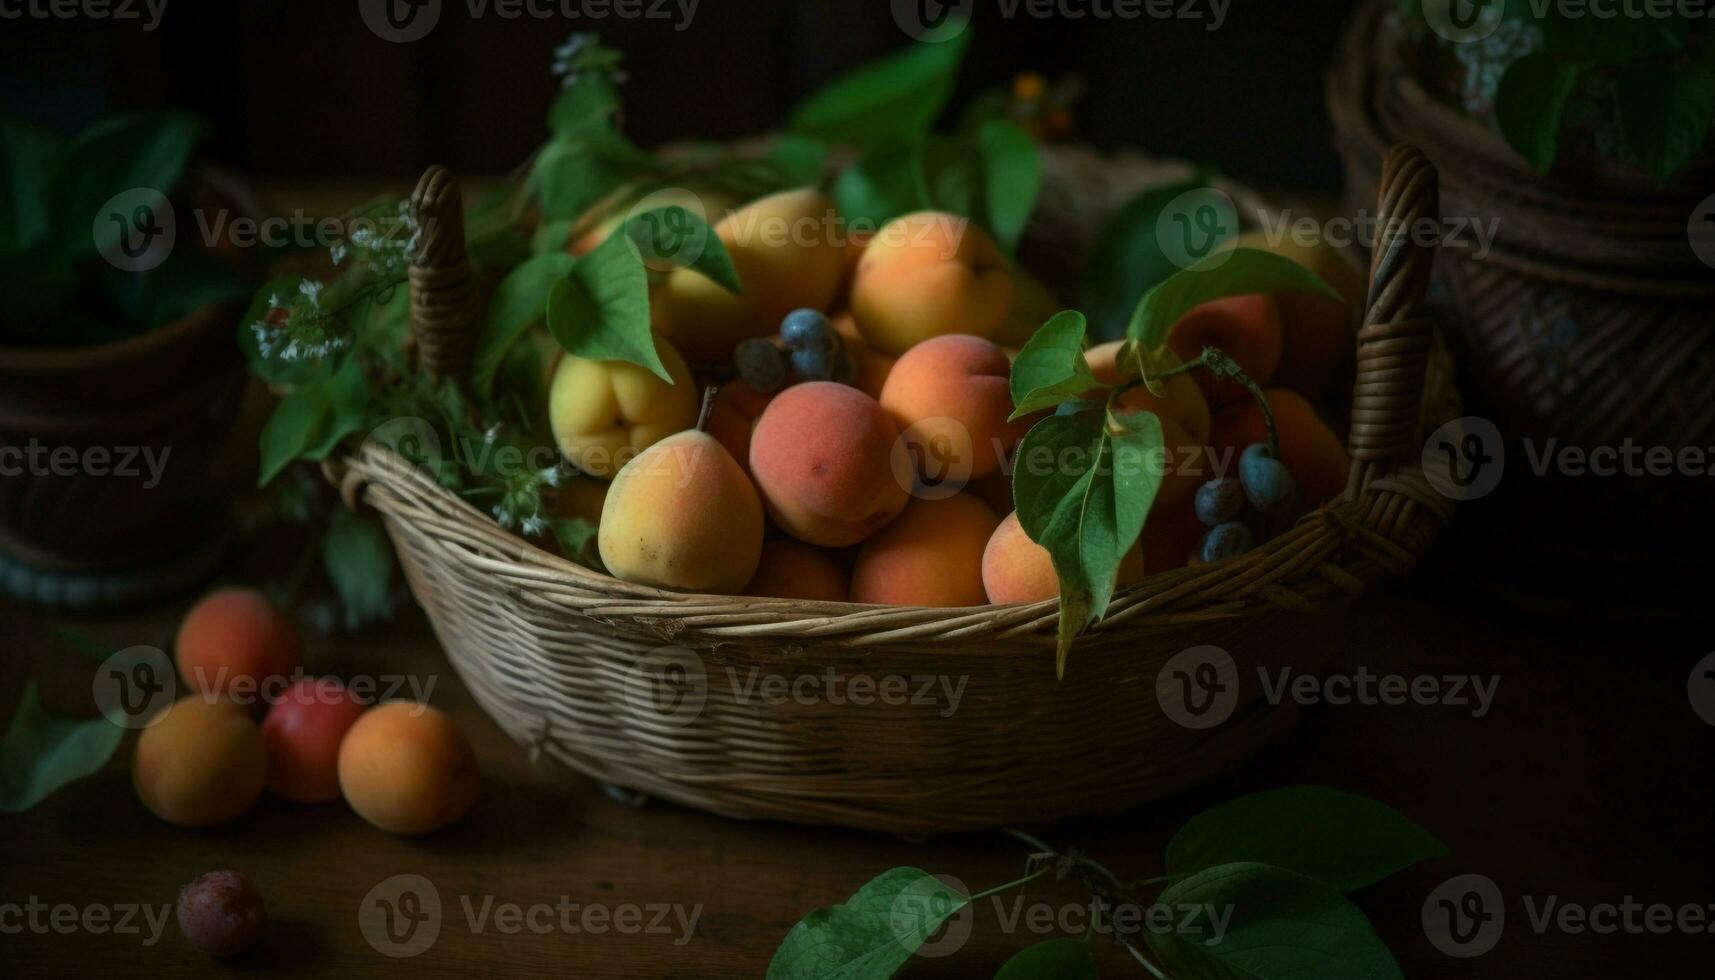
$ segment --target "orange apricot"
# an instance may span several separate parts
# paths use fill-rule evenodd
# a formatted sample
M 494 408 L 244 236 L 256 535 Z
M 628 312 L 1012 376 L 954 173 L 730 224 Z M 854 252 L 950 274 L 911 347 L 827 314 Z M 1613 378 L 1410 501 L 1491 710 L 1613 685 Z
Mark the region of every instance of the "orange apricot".
M 229 700 L 193 694 L 179 700 L 140 734 L 132 764 L 133 785 L 139 798 L 152 813 L 171 824 L 188 827 L 203 827 L 224 823 L 246 812 L 260 796 L 267 778 L 268 760 L 262 733 L 245 708 Z
M 1157 397 L 1141 384 L 1120 397 L 1119 407 L 1127 412 L 1150 411 L 1160 419 L 1163 430 L 1166 472 L 1157 495 L 1157 504 L 1176 502 L 1191 497 L 1197 486 L 1207 478 L 1194 457 L 1200 456 L 1209 441 L 1211 418 L 1207 400 L 1190 374 L 1180 374 L 1166 380 L 1166 396 Z M 1107 384 L 1117 384 L 1136 375 L 1115 363 L 1123 342 L 1114 341 L 1087 351 L 1087 359 L 1095 377 Z
M 850 576 L 845 567 L 822 551 L 792 539 L 772 539 L 764 543 L 758 568 L 746 589 L 746 594 L 753 596 L 836 602 L 848 601 L 850 593 Z
M 475 755 L 462 733 L 447 715 L 429 705 L 399 701 L 380 705 L 363 714 L 346 734 L 340 748 L 337 767 L 340 790 L 353 809 L 368 822 L 391 833 L 406 835 L 425 833 L 447 825 L 467 812 L 478 797 L 479 777 Z
M 209 593 L 192 607 L 181 622 L 174 645 L 178 670 L 192 690 L 208 695 L 229 697 L 259 710 L 266 696 L 282 693 L 301 664 L 301 639 L 291 619 L 258 590 L 247 588 L 225 588 Z
M 879 400 L 903 432 L 909 452 L 922 477 L 934 484 L 947 483 L 956 487 L 994 472 L 1036 420 L 1036 416 L 1007 421 L 1013 406 L 1009 385 L 1010 362 L 1004 350 L 992 342 L 972 335 L 953 334 L 936 337 L 916 345 L 898 359 Z
M 1021 525 L 1017 513 L 1013 511 L 999 523 L 985 548 L 982 561 L 982 580 L 988 600 L 993 603 L 1033 602 L 1056 597 L 1059 593 L 1059 581 L 1048 550 L 1028 537 Z M 1122 559 L 1117 574 L 1117 586 L 1129 585 L 1143 579 L 1145 565 L 1141 548 L 1135 545 Z
M 994 511 L 972 494 L 958 493 L 942 499 L 914 499 L 897 519 L 865 542 L 859 553 L 852 575 L 852 601 L 876 604 L 951 607 L 982 605 L 987 601 L 982 572 L 983 554 L 999 520 Z

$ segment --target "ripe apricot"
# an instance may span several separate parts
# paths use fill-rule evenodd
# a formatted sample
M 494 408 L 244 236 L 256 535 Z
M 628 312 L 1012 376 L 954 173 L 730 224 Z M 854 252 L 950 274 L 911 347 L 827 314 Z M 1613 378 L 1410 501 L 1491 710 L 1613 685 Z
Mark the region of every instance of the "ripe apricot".
M 672 341 L 691 362 L 701 365 L 730 364 L 734 349 L 742 339 L 775 333 L 786 314 L 797 308 L 828 309 L 836 297 L 845 270 L 846 252 L 832 200 L 814 189 L 800 189 L 769 195 L 734 211 L 715 224 L 713 230 L 727 250 L 744 291 L 735 296 L 693 268 L 676 269 L 667 276 L 652 296 L 652 317 L 657 330 Z
M 751 444 L 751 469 L 769 516 L 786 532 L 807 543 L 841 548 L 860 542 L 893 519 L 905 506 L 915 476 L 896 425 L 876 401 L 851 386 L 829 382 L 809 382 L 789 387 L 774 398 L 754 429 Z
M 227 822 L 248 810 L 261 795 L 267 775 L 267 755 L 260 729 L 243 707 L 231 701 L 194 694 L 178 700 L 158 721 L 143 730 L 137 744 L 132 767 L 133 786 L 141 802 L 157 816 L 177 826 L 202 827 Z
M 1234 359 L 1250 379 L 1260 385 L 1268 384 L 1278 368 L 1282 355 L 1282 330 L 1279 310 L 1274 298 L 1265 294 L 1251 294 L 1224 298 L 1200 305 L 1187 312 L 1171 329 L 1167 344 L 1181 360 L 1188 361 L 1200 355 L 1204 347 L 1212 346 Z M 1217 407 L 1252 397 L 1248 388 L 1235 380 L 1218 378 L 1208 370 L 1197 370 L 1192 376 L 1211 406 Z
M 598 536 L 601 559 L 611 574 L 625 581 L 676 590 L 733 594 L 741 592 L 755 573 L 763 540 L 763 511 L 755 489 L 739 464 L 712 435 L 693 429 L 670 436 L 641 453 L 621 470 L 610 487 Z
M 567 354 L 560 359 L 549 389 L 549 420 L 551 431 L 565 459 L 582 473 L 609 480 L 630 458 L 669 435 L 693 426 L 701 401 L 685 361 L 671 344 L 657 338 L 657 352 L 673 383 L 664 382 L 648 369 L 628 362 L 596 360 Z
M 1209 442 L 1211 419 L 1209 405 L 1197 384 L 1189 374 L 1180 374 L 1166 380 L 1166 397 L 1157 397 L 1141 384 L 1121 397 L 1119 405 L 1123 411 L 1152 411 L 1161 421 L 1166 452 L 1164 477 L 1156 498 L 1157 506 L 1189 498 L 1199 484 L 1207 478 L 1197 460 Z M 1125 370 L 1115 362 L 1123 342 L 1115 341 L 1095 347 L 1086 354 L 1094 377 L 1108 384 L 1115 384 L 1135 376 L 1134 372 Z
M 852 575 L 852 601 L 876 604 L 951 607 L 982 605 L 987 601 L 982 572 L 983 554 L 1000 518 L 984 502 L 967 492 L 940 499 L 914 499 L 896 520 L 867 540 L 859 551 Z
M 964 333 L 990 338 L 997 335 L 1013 303 L 1013 271 L 988 234 L 965 218 L 941 212 L 925 211 L 904 215 L 882 227 L 864 251 L 853 281 L 850 309 L 873 348 L 896 357 L 917 343 L 943 334 Z
M 302 678 L 270 709 L 261 727 L 268 760 L 267 788 L 278 796 L 300 803 L 324 803 L 339 799 L 337 764 L 340 744 L 346 733 L 368 706 L 351 695 L 336 678 Z
M 764 543 L 757 571 L 745 591 L 752 596 L 839 602 L 848 601 L 850 593 L 850 577 L 846 568 L 827 554 L 800 542 L 788 539 L 773 539 Z
M 996 528 L 985 548 L 982 559 L 982 580 L 988 600 L 993 603 L 1033 602 L 1056 597 L 1059 593 L 1059 581 L 1048 550 L 1030 539 L 1022 527 L 1016 512 L 1011 512 Z M 1135 545 L 1123 557 L 1117 572 L 1117 587 L 1132 584 L 1143 578 L 1145 565 L 1140 547 Z
M 407 835 L 425 833 L 447 825 L 467 812 L 478 797 L 479 777 L 475 756 L 468 742 L 448 716 L 429 705 L 401 701 L 382 704 L 363 714 L 346 734 L 339 751 L 338 770 L 340 790 L 353 809 L 368 822 L 391 833 Z
M 1290 234 L 1276 235 L 1260 230 L 1243 233 L 1226 246 L 1261 249 L 1291 260 L 1317 274 L 1340 294 L 1341 300 L 1313 293 L 1285 293 L 1275 296 L 1280 312 L 1283 336 L 1282 357 L 1274 378 L 1277 384 L 1307 392 L 1317 392 L 1327 385 L 1355 352 L 1354 321 L 1365 305 L 1368 287 L 1365 272 L 1342 251 L 1324 241 L 1305 242 Z
M 748 474 L 749 470 L 749 448 L 754 426 L 774 396 L 760 393 L 741 378 L 734 378 L 720 388 L 712 404 L 704 429 L 718 441 Z
M 1343 443 L 1321 419 L 1306 397 L 1288 389 L 1270 387 L 1264 394 L 1275 416 L 1280 446 L 1279 457 L 1295 479 L 1303 506 L 1314 508 L 1344 492 L 1350 472 L 1350 460 Z M 1210 443 L 1219 455 L 1230 452 L 1234 467 L 1239 454 L 1247 445 L 1266 441 L 1267 425 L 1260 408 L 1253 400 L 1228 406 L 1215 417 Z
M 1036 420 L 1032 416 L 1008 422 L 1013 405 L 1009 385 L 1010 363 L 1004 350 L 992 342 L 972 335 L 948 334 L 922 342 L 899 357 L 879 400 L 900 428 L 918 473 L 931 483 L 949 483 L 956 487 L 994 472 Z
M 192 690 L 211 696 L 225 696 L 255 708 L 264 703 L 264 698 L 283 692 L 301 663 L 301 639 L 291 619 L 258 590 L 246 588 L 225 588 L 209 593 L 189 610 L 179 628 L 175 644 L 176 662 L 180 673 Z

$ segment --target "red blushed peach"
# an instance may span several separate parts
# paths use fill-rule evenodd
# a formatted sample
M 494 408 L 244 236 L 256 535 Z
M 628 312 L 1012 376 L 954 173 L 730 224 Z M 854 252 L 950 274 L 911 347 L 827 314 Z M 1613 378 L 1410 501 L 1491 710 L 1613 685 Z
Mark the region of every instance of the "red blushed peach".
M 475 753 L 449 717 L 431 706 L 407 702 L 389 702 L 364 713 L 348 731 L 339 750 L 338 771 L 341 793 L 362 818 L 383 830 L 402 835 L 426 833 L 451 823 L 470 809 L 478 796 L 479 780 Z
M 979 606 L 987 602 L 982 573 L 983 553 L 1000 519 L 985 503 L 968 493 L 959 493 L 943 499 L 914 499 L 896 520 L 867 541 L 860 550 L 852 577 L 852 601 L 862 603 L 943 607 Z
M 1252 294 L 1224 298 L 1200 305 L 1187 312 L 1171 329 L 1167 344 L 1184 362 L 1197 358 L 1205 347 L 1214 347 L 1235 360 L 1248 377 L 1259 385 L 1267 385 L 1274 375 L 1282 358 L 1282 329 L 1279 309 L 1274 299 L 1267 294 Z M 1192 376 L 1211 406 L 1221 406 L 1252 397 L 1247 387 L 1235 380 L 1217 378 L 1207 370 L 1197 370 Z
M 1314 508 L 1342 494 L 1346 488 L 1350 472 L 1350 460 L 1343 443 L 1321 419 L 1309 401 L 1295 391 L 1279 388 L 1266 389 L 1264 394 L 1275 416 L 1280 446 L 1279 456 L 1297 483 L 1301 501 L 1307 507 Z M 1231 459 L 1232 475 L 1236 475 L 1237 457 L 1247 445 L 1266 441 L 1267 425 L 1260 407 L 1252 400 L 1225 408 L 1215 417 L 1211 445 L 1219 457 Z
M 751 471 L 769 515 L 786 532 L 807 543 L 833 548 L 857 544 L 893 519 L 905 507 L 914 474 L 896 425 L 878 403 L 854 387 L 831 382 L 808 382 L 787 388 L 773 399 L 753 430 L 750 449 Z
M 301 662 L 301 640 L 292 620 L 256 589 L 228 588 L 214 591 L 194 605 L 180 625 L 175 644 L 176 661 L 180 673 L 192 690 L 211 696 L 230 697 L 255 707 L 261 704 L 260 694 L 283 691 Z
M 161 718 L 143 731 L 137 743 L 132 769 L 134 788 L 141 802 L 157 816 L 177 826 L 202 827 L 228 822 L 248 810 L 261 795 L 267 773 L 267 756 L 261 732 L 244 708 L 232 702 L 194 694 L 178 700 Z
M 914 463 L 925 480 L 959 486 L 995 471 L 1036 420 L 1035 416 L 1008 421 L 1013 406 L 1009 386 L 1010 362 L 1004 350 L 992 342 L 972 335 L 956 334 L 932 338 L 910 349 L 898 359 L 879 400 L 901 430 Z
M 268 756 L 268 788 L 278 796 L 300 803 L 324 803 L 339 799 L 338 758 L 341 740 L 367 707 L 334 678 L 305 678 L 295 683 L 283 698 L 272 706 L 263 723 L 262 733 Z
M 823 552 L 797 541 L 786 539 L 773 539 L 764 543 L 761 558 L 756 572 L 746 590 L 746 594 L 753 596 L 836 602 L 848 601 L 850 592 L 850 577 L 845 567 Z
M 1000 522 L 986 546 L 982 560 L 982 579 L 987 598 L 993 603 L 1033 602 L 1053 598 L 1059 595 L 1059 581 L 1048 550 L 1030 539 L 1020 524 L 1017 514 L 1013 512 Z M 1116 588 L 1135 583 L 1143 578 L 1145 566 L 1141 549 L 1135 545 L 1121 560 L 1117 575 Z
M 1157 495 L 1156 505 L 1170 504 L 1190 497 L 1200 483 L 1208 479 L 1200 462 L 1202 452 L 1209 442 L 1211 418 L 1207 401 L 1190 374 L 1181 374 L 1166 380 L 1166 397 L 1157 397 L 1140 384 L 1120 398 L 1120 408 L 1128 412 L 1150 411 L 1160 419 L 1164 438 L 1166 472 Z M 1107 384 L 1117 384 L 1135 377 L 1135 373 L 1124 369 L 1116 363 L 1122 342 L 1116 341 L 1093 348 L 1086 355 L 1095 378 Z

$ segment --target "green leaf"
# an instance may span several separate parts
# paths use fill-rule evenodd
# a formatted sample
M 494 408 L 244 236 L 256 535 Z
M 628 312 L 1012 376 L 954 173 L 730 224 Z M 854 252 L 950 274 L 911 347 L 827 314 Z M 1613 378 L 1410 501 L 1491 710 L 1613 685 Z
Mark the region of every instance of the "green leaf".
M 1163 345 L 1172 326 L 1190 310 L 1204 303 L 1232 296 L 1262 293 L 1307 292 L 1340 299 L 1338 292 L 1308 269 L 1289 259 L 1260 250 L 1239 248 L 1220 252 L 1187 269 L 1182 270 L 1147 292 L 1137 304 L 1125 333 L 1147 350 Z
M 1165 473 L 1164 438 L 1160 420 L 1150 412 L 1114 414 L 1111 426 L 1102 411 L 1049 416 L 1030 429 L 1021 443 L 1014 467 L 1013 490 L 1020 523 L 1029 537 L 1049 551 L 1060 585 L 1060 609 L 1056 664 L 1057 675 L 1062 675 L 1072 639 L 1104 615 L 1113 591 L 1121 558 L 1137 541 Z
M 610 80 L 604 75 L 590 73 L 558 96 L 549 113 L 552 135 L 537 155 L 527 183 L 547 219 L 576 219 L 592 205 L 630 181 L 660 173 L 660 163 L 622 137 L 613 125 L 618 99 Z
M 1056 406 L 1061 403 L 1106 386 L 1094 377 L 1084 354 L 1086 328 L 1085 317 L 1077 311 L 1067 310 L 1058 313 L 1032 335 L 1013 362 L 1010 378 L 1010 387 L 1015 408 L 1008 421 Z
M 1190 922 L 1177 914 L 1172 929 L 1152 929 L 1145 937 L 1171 975 L 1181 980 L 1391 980 L 1402 977 L 1399 967 L 1362 912 L 1336 890 L 1313 879 L 1264 864 L 1231 863 L 1204 870 L 1167 887 L 1156 901 L 1173 909 L 1203 908 Z
M 1096 980 L 1098 973 L 1094 960 L 1091 943 L 1087 940 L 1071 938 L 1055 938 L 1038 943 L 1023 950 L 1009 959 L 995 975 L 995 980 Z
M 554 518 L 553 525 L 554 535 L 564 554 L 573 561 L 597 571 L 605 571 L 597 545 L 598 525 L 593 521 L 583 518 Z
M 1163 251 L 1158 233 L 1162 213 L 1180 195 L 1208 184 L 1200 180 L 1190 180 L 1141 192 L 1117 211 L 1102 228 L 1087 268 L 1083 308 L 1089 317 L 1092 336 L 1098 342 L 1123 338 L 1130 317 L 1142 295 L 1181 270 Z
M 668 384 L 674 381 L 660 360 L 651 331 L 647 274 L 640 257 L 627 235 L 612 235 L 574 264 L 569 274 L 554 281 L 548 300 L 547 321 L 550 332 L 565 351 L 596 360 L 620 360 L 646 367 Z
M 984 211 L 972 217 L 989 230 L 1006 255 L 1014 253 L 1035 204 L 1041 181 L 1041 162 L 1037 145 L 1021 128 L 1009 122 L 993 121 L 981 125 L 974 136 L 984 162 Z
M 495 378 L 508 352 L 529 329 L 546 315 L 549 294 L 555 282 L 567 276 L 577 261 L 568 253 L 553 251 L 536 255 L 514 269 L 497 286 L 490 300 L 483 322 L 483 331 L 475 346 L 472 379 L 477 393 L 487 398 L 492 392 Z
M 1620 70 L 1616 94 L 1619 119 L 1629 152 L 1659 182 L 1664 182 L 1687 164 L 1710 140 L 1712 123 L 1715 119 L 1715 43 L 1707 43 L 1683 63 L 1669 68 L 1650 62 L 1628 65 Z
M 1171 873 L 1186 874 L 1233 862 L 1259 862 L 1302 874 L 1344 891 L 1365 887 L 1421 860 L 1448 855 L 1448 849 L 1431 834 L 1390 807 L 1369 798 L 1322 787 L 1301 786 L 1249 794 L 1211 808 L 1188 821 L 1168 844 L 1166 858 Z
M 0 251 L 17 250 L 46 234 L 49 220 L 46 204 L 51 177 L 65 142 L 50 131 L 4 112 L 0 112 Z
M 843 76 L 802 101 L 790 115 L 789 130 L 831 142 L 863 144 L 926 133 L 945 106 L 971 35 L 963 18 L 952 20 L 941 26 L 937 35 L 948 39 L 914 42 L 910 47 Z
M 919 171 L 918 147 L 914 141 L 898 140 L 878 143 L 870 148 L 854 163 L 843 170 L 833 183 L 832 192 L 837 212 L 855 227 L 877 229 L 895 217 L 930 207 Z
M 0 812 L 17 813 L 32 807 L 63 786 L 96 773 L 106 765 L 121 740 L 125 730 L 103 718 L 76 720 L 59 716 L 41 704 L 35 683 L 27 683 L 20 703 L 0 745 Z
M 287 466 L 299 457 L 327 431 L 332 406 L 329 390 L 325 384 L 312 382 L 299 387 L 284 397 L 269 418 L 260 435 L 260 472 L 258 486 L 265 486 Z
M 1640 16 L 1627 13 L 1617 16 L 1599 17 L 1587 10 L 1580 16 L 1570 16 L 1551 6 L 1539 20 L 1532 10 L 1524 16 L 1537 22 L 1543 31 L 1543 44 L 1546 51 L 1559 59 L 1580 64 L 1618 64 L 1678 51 L 1683 48 L 1691 22 L 1683 17 Z
M 362 429 L 366 420 L 370 393 L 361 358 L 353 356 L 344 359 L 340 366 L 322 387 L 326 394 L 328 410 L 323 424 L 317 433 L 300 452 L 302 458 L 319 461 L 332 452 L 344 438 Z
M 742 295 L 743 289 L 737 272 L 723 243 L 700 213 L 682 205 L 672 204 L 629 216 L 624 225 L 624 231 L 645 258 L 659 270 L 684 266 L 694 269 L 733 295 Z
M 1509 144 L 1538 172 L 1546 172 L 1558 156 L 1561 126 L 1566 107 L 1578 81 L 1578 68 L 1540 51 L 1521 58 L 1506 69 L 1495 95 L 1496 123 Z
M 346 626 L 353 629 L 365 624 L 387 618 L 392 612 L 391 583 L 394 560 L 390 541 L 379 524 L 341 507 L 334 510 L 322 541 L 322 560 L 330 581 L 342 604 Z
M 171 111 L 127 115 L 106 119 L 82 133 L 67 146 L 51 181 L 49 211 L 57 254 L 67 257 L 93 256 L 109 252 L 118 243 L 119 225 L 95 220 L 102 206 L 119 193 L 143 187 L 165 196 L 180 183 L 194 149 L 206 130 L 206 123 L 190 113 Z
M 804 186 L 819 184 L 825 172 L 828 147 L 823 142 L 807 137 L 790 133 L 779 136 L 769 150 L 766 157 L 787 183 Z
M 911 957 L 924 941 L 971 900 L 925 872 L 908 866 L 888 870 L 864 885 L 843 904 L 814 910 L 792 928 L 776 952 L 766 974 L 769 980 L 882 980 L 893 976 Z

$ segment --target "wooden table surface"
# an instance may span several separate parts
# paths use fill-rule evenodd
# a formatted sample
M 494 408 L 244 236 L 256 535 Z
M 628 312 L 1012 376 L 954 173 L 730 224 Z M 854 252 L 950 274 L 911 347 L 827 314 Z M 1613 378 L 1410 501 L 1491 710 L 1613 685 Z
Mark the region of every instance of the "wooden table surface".
M 545 762 L 534 764 L 470 701 L 414 607 L 395 626 L 309 640 L 311 669 L 376 675 L 402 672 L 435 685 L 431 701 L 450 710 L 473 740 L 484 772 L 483 798 L 463 822 L 423 839 L 394 838 L 366 825 L 342 804 L 302 808 L 268 798 L 233 826 L 207 831 L 176 830 L 146 813 L 129 786 L 130 737 L 107 769 L 24 814 L 0 817 L 0 977 L 299 975 L 720 977 L 760 975 L 788 928 L 809 909 L 838 902 L 875 874 L 902 863 L 953 875 L 976 889 L 1017 878 L 1024 849 L 999 834 L 970 834 L 917 842 L 852 831 L 733 821 L 657 802 L 635 809 L 610 799 L 597 784 Z M 1339 612 L 1332 672 L 1498 678 L 1494 707 L 1479 719 L 1468 706 L 1321 706 L 1308 710 L 1298 732 L 1241 771 L 1188 796 L 1108 819 L 1071 822 L 1041 831 L 1053 844 L 1079 847 L 1127 876 L 1157 874 L 1164 842 L 1186 816 L 1241 791 L 1310 781 L 1364 793 L 1390 803 L 1440 835 L 1454 851 L 1356 895 L 1410 977 L 1709 977 L 1715 935 L 1571 934 L 1552 923 L 1539 932 L 1530 915 L 1549 899 L 1586 906 L 1633 901 L 1708 908 L 1711 900 L 1710 778 L 1715 732 L 1692 712 L 1685 685 L 1692 665 L 1709 651 L 1708 635 L 1544 623 L 1474 606 L 1445 566 Z M 52 906 L 113 908 L 171 903 L 181 883 L 219 866 L 244 870 L 265 894 L 272 923 L 264 943 L 232 963 L 214 962 L 188 947 L 170 921 L 159 937 L 53 928 Z M 9 607 L 0 626 L 0 698 L 8 717 L 27 677 L 38 680 L 55 704 L 87 706 L 92 660 L 69 649 L 56 631 L 69 627 L 115 648 L 141 643 L 167 647 L 184 601 L 118 618 L 68 620 Z M 1469 872 L 1489 876 L 1505 895 L 1507 919 L 1499 945 L 1476 959 L 1452 960 L 1429 943 L 1420 920 L 1426 897 L 1444 879 Z M 386 958 L 364 938 L 357 911 L 370 890 L 403 873 L 431 881 L 444 913 L 436 942 L 415 958 Z M 907 976 L 988 976 L 1014 950 L 1053 933 L 1005 932 L 998 911 L 982 906 L 964 946 L 950 958 L 913 961 Z M 1099 942 L 1105 976 L 1142 976 L 1112 942 Z M 1077 892 L 1032 888 L 1032 901 L 1075 903 Z M 565 930 L 555 906 L 576 903 Z

